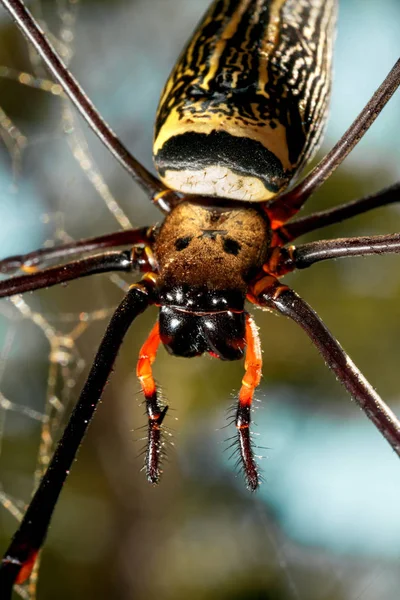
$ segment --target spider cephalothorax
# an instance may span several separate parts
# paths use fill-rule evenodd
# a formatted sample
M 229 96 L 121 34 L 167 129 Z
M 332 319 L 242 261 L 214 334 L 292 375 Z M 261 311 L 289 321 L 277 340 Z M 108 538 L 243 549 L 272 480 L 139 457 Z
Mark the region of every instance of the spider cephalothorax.
M 226 360 L 234 360 L 242 357 L 245 345 L 245 321 L 243 313 L 248 284 L 265 262 L 269 241 L 271 236 L 267 217 L 255 206 L 242 206 L 222 201 L 218 203 L 210 199 L 201 198 L 180 203 L 167 217 L 158 235 L 154 248 L 159 268 L 157 288 L 160 307 L 160 337 L 168 351 L 179 356 L 194 356 L 207 352 Z

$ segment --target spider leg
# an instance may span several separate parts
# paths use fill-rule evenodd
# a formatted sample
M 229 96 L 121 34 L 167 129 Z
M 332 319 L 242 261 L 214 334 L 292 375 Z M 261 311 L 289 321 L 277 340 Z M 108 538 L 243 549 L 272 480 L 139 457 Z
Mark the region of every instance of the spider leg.
M 0 566 L 0 590 L 2 600 L 10 600 L 13 583 L 21 583 L 29 577 L 40 549 L 45 539 L 55 506 L 79 447 L 91 420 L 111 372 L 120 347 L 127 331 L 136 317 L 154 302 L 154 277 L 149 274 L 139 283 L 132 286 L 111 319 L 96 355 L 85 385 L 45 474 L 29 505 L 24 517 L 7 550 Z
M 400 456 L 400 421 L 374 390 L 318 316 L 308 304 L 292 290 L 271 276 L 267 276 L 253 284 L 249 294 L 248 299 L 259 307 L 273 309 L 290 318 L 299 324 L 317 348 L 327 364 L 364 412 L 386 439 L 395 452 Z
M 400 202 L 400 183 L 397 183 L 376 193 L 324 211 L 320 211 L 305 217 L 300 218 L 281 227 L 274 232 L 278 244 L 283 245 L 305 234 L 323 227 L 337 223 L 366 212 L 375 208 L 382 207 L 389 204 Z
M 400 233 L 371 236 L 365 236 L 350 238 L 340 238 L 332 240 L 325 240 L 308 243 L 297 246 L 290 246 L 287 248 L 274 248 L 267 263 L 263 267 L 266 272 L 276 276 L 281 276 L 296 269 L 304 269 L 320 261 L 338 258 L 362 256 L 378 254 L 400 253 Z
M 151 254 L 147 256 L 142 251 L 138 252 L 133 249 L 120 252 L 112 252 L 104 253 L 80 260 L 71 262 L 60 266 L 51 267 L 35 273 L 13 277 L 0 282 L 0 298 L 48 287 L 87 276 L 99 273 L 121 271 L 129 273 L 138 268 L 143 271 L 152 271 L 153 267 L 151 263 Z
M 160 403 L 156 386 L 152 373 L 151 366 L 155 360 L 157 351 L 160 343 L 159 324 L 157 321 L 140 351 L 137 366 L 137 375 L 140 381 L 145 398 L 148 418 L 148 441 L 146 455 L 146 468 L 147 478 L 149 482 L 155 484 L 159 482 L 161 473 L 161 469 L 160 465 L 162 458 L 163 451 L 162 430 L 162 424 L 169 406 L 162 406 Z
M 52 73 L 88 124 L 106 147 L 163 212 L 169 212 L 171 205 L 179 199 L 176 194 L 167 188 L 141 164 L 135 158 L 121 142 L 109 126 L 102 118 L 79 84 L 71 74 L 30 13 L 26 8 L 21 0 L 0 0 L 11 15 L 22 32 L 33 45 Z
M 247 313 L 246 318 L 246 345 L 245 374 L 242 381 L 242 386 L 240 390 L 235 422 L 238 433 L 239 447 L 242 464 L 248 487 L 250 490 L 255 491 L 259 485 L 259 474 L 251 443 L 250 425 L 251 421 L 251 415 L 250 415 L 254 392 L 261 379 L 262 359 L 261 347 L 257 327 L 251 317 Z
M 102 249 L 127 245 L 146 244 L 151 246 L 154 241 L 154 228 L 150 227 L 145 227 L 137 229 L 120 231 L 92 238 L 76 241 L 58 246 L 48 248 L 44 248 L 22 255 L 16 255 L 8 257 L 0 261 L 0 273 L 9 274 L 21 269 L 27 273 L 31 273 L 35 272 L 37 267 L 41 266 L 48 261 L 54 259 L 63 259 L 75 255 Z
M 266 205 L 265 209 L 271 220 L 273 230 L 277 229 L 298 212 L 310 195 L 324 183 L 327 178 L 331 175 L 360 140 L 375 120 L 400 84 L 400 58 L 365 107 L 342 137 L 333 148 L 303 180 L 291 190 Z

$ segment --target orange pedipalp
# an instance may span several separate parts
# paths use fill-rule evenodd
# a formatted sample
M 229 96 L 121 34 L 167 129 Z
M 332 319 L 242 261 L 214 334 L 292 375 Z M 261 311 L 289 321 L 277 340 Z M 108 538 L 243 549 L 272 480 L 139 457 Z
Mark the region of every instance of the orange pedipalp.
M 148 480 L 152 483 L 158 483 L 161 473 L 161 468 L 160 464 L 163 450 L 162 435 L 162 424 L 168 409 L 168 406 L 162 406 L 159 401 L 156 385 L 153 377 L 152 368 L 160 342 L 159 323 L 157 321 L 140 351 L 137 366 L 137 375 L 144 393 L 146 402 L 146 410 L 148 417 L 148 442 L 146 456 L 146 470 Z
M 246 315 L 246 343 L 245 374 L 242 380 L 242 386 L 239 395 L 239 402 L 241 406 L 250 406 L 252 401 L 255 389 L 259 384 L 261 379 L 262 361 L 261 346 L 259 337 L 257 327 L 250 315 Z
M 151 366 L 155 360 L 157 351 L 160 343 L 159 324 L 157 320 L 146 341 L 141 348 L 139 355 L 136 372 L 142 387 L 146 399 L 156 393 L 156 387 L 153 376 Z
M 244 471 L 249 489 L 256 490 L 259 484 L 259 474 L 252 447 L 250 429 L 251 416 L 250 416 L 251 406 L 255 389 L 259 385 L 261 377 L 262 363 L 261 347 L 257 327 L 251 317 L 247 313 L 246 318 L 246 344 L 245 373 L 242 381 L 242 385 L 239 395 L 239 401 L 236 416 L 236 427 L 238 431 L 238 438 L 240 454 Z

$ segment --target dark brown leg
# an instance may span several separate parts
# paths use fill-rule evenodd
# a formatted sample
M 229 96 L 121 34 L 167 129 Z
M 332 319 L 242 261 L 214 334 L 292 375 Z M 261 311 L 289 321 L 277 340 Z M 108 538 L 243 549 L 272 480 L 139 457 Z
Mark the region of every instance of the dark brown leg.
M 261 347 L 257 327 L 250 316 L 246 314 L 246 345 L 245 374 L 242 381 L 242 386 L 239 395 L 238 406 L 236 416 L 236 427 L 238 431 L 238 437 L 241 460 L 248 488 L 253 492 L 259 487 L 259 474 L 252 447 L 250 430 L 251 416 L 251 409 L 254 392 L 260 382 L 261 377 L 262 361 Z
M 9 12 L 23 33 L 33 45 L 63 89 L 95 133 L 107 148 L 163 212 L 169 212 L 171 203 L 177 202 L 177 196 L 167 188 L 143 166 L 139 163 L 122 143 L 100 115 L 81 87 L 65 66 L 61 59 L 47 39 L 34 19 L 21 0 L 1 0 L 4 6 Z
M 147 276 L 141 283 L 133 285 L 112 317 L 102 341 L 82 392 L 45 474 L 36 492 L 31 501 L 23 519 L 6 552 L 0 566 L 0 596 L 2 600 L 11 600 L 13 583 L 22 583 L 29 577 L 40 549 L 45 539 L 53 512 L 59 496 L 82 440 L 89 425 L 108 379 L 124 337 L 133 320 L 153 302 L 153 280 Z
M 140 351 L 137 367 L 137 375 L 140 381 L 145 398 L 148 418 L 148 441 L 146 455 L 146 469 L 147 477 L 149 482 L 155 484 L 159 482 L 161 473 L 161 461 L 163 454 L 162 425 L 163 421 L 169 406 L 161 406 L 158 397 L 156 385 L 153 378 L 151 366 L 155 360 L 157 351 L 160 343 L 159 327 L 158 320 Z
M 400 58 L 362 111 L 342 137 L 333 148 L 303 180 L 291 190 L 266 205 L 266 211 L 270 217 L 273 229 L 277 229 L 297 213 L 314 191 L 320 187 L 342 162 L 363 136 L 383 109 L 400 84 Z
M 62 283 L 91 275 L 100 273 L 120 271 L 129 273 L 136 269 L 144 271 L 151 271 L 153 267 L 149 262 L 143 263 L 144 258 L 142 252 L 136 257 L 134 249 L 121 252 L 109 252 L 84 259 L 49 268 L 30 275 L 24 275 L 10 278 L 0 282 L 0 297 L 6 297 L 56 285 Z
M 393 203 L 400 202 L 400 183 L 397 183 L 377 193 L 328 210 L 318 212 L 306 217 L 298 219 L 283 226 L 275 231 L 278 243 L 285 244 L 309 232 L 340 222 L 378 207 L 382 207 Z
M 0 273 L 7 274 L 11 274 L 18 270 L 23 270 L 28 274 L 36 272 L 38 267 L 51 260 L 57 259 L 61 260 L 76 255 L 91 252 L 102 249 L 128 245 L 133 246 L 137 244 L 141 244 L 152 245 L 154 241 L 154 229 L 150 227 L 145 227 L 137 229 L 121 231 L 92 238 L 72 242 L 68 244 L 48 248 L 44 248 L 22 255 L 16 255 L 8 257 L 0 261 Z
M 277 248 L 272 251 L 271 258 L 265 267 L 267 271 L 277 276 L 281 276 L 296 269 L 304 269 L 309 267 L 313 264 L 325 260 L 347 257 L 352 257 L 379 254 L 400 253 L 400 233 L 386 235 L 368 236 L 317 241 L 297 246 L 290 246 L 287 248 Z
M 249 296 L 249 300 L 261 307 L 265 307 L 276 310 L 298 323 L 306 333 L 322 355 L 326 363 L 369 418 L 386 439 L 395 452 L 400 456 L 400 421 L 374 390 L 343 349 L 310 306 L 293 291 L 272 277 L 268 276 L 254 284 Z

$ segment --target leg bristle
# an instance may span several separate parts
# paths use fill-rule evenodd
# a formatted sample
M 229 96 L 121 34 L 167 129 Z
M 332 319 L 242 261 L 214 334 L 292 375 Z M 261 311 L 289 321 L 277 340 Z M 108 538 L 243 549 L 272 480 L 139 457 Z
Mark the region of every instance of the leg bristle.
M 237 430 L 238 432 L 240 455 L 242 466 L 246 481 L 247 486 L 249 490 L 254 491 L 258 488 L 260 484 L 258 467 L 256 463 L 251 443 L 249 427 L 243 427 Z
M 148 441 L 146 455 L 146 471 L 148 481 L 153 484 L 157 484 L 160 480 L 161 474 L 162 472 L 161 465 L 165 457 L 165 445 L 163 439 L 163 431 L 162 424 L 168 410 L 168 406 L 163 407 L 160 411 L 156 394 L 153 397 L 148 399 L 148 412 L 149 418 Z

